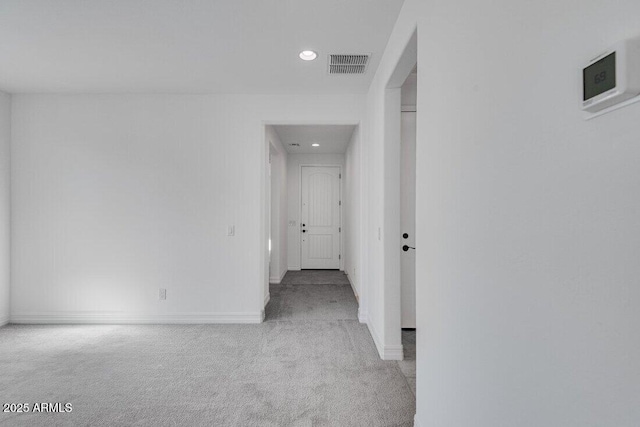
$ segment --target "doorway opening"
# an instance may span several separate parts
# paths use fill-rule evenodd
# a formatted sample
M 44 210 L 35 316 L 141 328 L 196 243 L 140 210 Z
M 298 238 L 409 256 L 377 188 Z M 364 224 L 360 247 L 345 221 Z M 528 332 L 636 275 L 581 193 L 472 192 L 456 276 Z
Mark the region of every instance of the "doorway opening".
M 417 78 L 417 65 L 409 75 L 401 87 L 401 120 L 400 151 L 401 157 L 400 202 L 400 224 L 402 235 L 402 246 L 400 270 L 400 292 L 401 340 L 403 348 L 403 360 L 400 367 L 415 395 L 416 388 L 416 261 L 416 148 Z
M 416 137 L 417 65 L 407 78 L 401 88 L 401 134 L 400 141 L 401 163 L 400 198 L 400 221 L 403 243 L 402 247 L 400 276 L 401 288 L 401 330 L 415 330 L 416 324 L 415 276 L 416 262 L 415 252 L 416 206 Z
M 356 320 L 358 315 L 358 285 L 356 278 L 360 231 L 359 210 L 359 152 L 354 152 L 359 146 L 359 124 L 295 124 L 275 123 L 265 125 L 265 145 L 269 154 L 267 161 L 268 180 L 265 221 L 269 224 L 265 238 L 265 259 L 269 266 L 265 275 L 264 289 L 265 307 L 271 299 L 271 311 L 267 309 L 267 316 L 279 304 L 288 297 L 289 285 L 322 286 L 329 289 L 331 285 L 346 287 L 354 304 L 344 304 L 344 311 L 353 309 Z M 327 296 L 326 304 L 342 304 L 341 299 Z M 318 311 L 330 315 L 337 310 L 319 306 Z M 273 302 L 274 290 L 278 291 L 279 301 Z M 309 292 L 319 292 L 319 289 L 305 289 Z M 324 299 L 320 296 L 312 305 Z M 300 286 L 297 291 L 306 290 Z
M 415 272 L 416 254 L 420 249 L 420 236 L 416 236 L 415 199 L 416 176 L 420 174 L 416 167 L 416 152 L 421 149 L 417 141 L 417 87 L 419 83 L 417 57 L 417 30 L 408 39 L 404 49 L 388 79 L 384 93 L 383 113 L 382 200 L 382 261 L 383 281 L 381 297 L 382 301 L 383 321 L 382 342 L 378 349 L 383 359 L 397 360 L 414 394 L 416 389 L 416 349 L 420 334 L 416 327 L 416 316 L 420 315 L 416 303 L 416 286 Z

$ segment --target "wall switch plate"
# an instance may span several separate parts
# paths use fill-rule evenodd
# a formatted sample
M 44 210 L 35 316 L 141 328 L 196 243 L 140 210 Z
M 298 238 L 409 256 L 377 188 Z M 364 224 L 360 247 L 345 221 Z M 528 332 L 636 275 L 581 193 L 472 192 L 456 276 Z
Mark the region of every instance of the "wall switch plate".
M 159 299 L 162 300 L 166 300 L 166 288 L 160 288 L 159 291 Z
M 229 225 L 227 231 L 227 236 L 235 236 L 235 226 L 233 225 Z

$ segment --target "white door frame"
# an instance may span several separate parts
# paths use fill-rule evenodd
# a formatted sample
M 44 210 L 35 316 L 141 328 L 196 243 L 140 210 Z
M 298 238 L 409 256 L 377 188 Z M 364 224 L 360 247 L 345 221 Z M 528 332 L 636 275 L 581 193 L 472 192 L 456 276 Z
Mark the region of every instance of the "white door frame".
M 400 213 L 398 207 L 400 203 L 400 178 L 401 98 L 401 87 L 417 63 L 417 30 L 414 30 L 407 43 L 402 54 L 398 59 L 394 70 L 390 76 L 384 92 L 383 155 L 382 163 L 383 175 L 382 191 L 383 195 L 382 229 L 383 275 L 382 282 L 381 305 L 383 316 L 383 328 L 379 350 L 381 357 L 386 360 L 403 360 L 403 349 L 401 337 L 401 284 L 400 262 L 402 242 L 400 226 Z M 420 244 L 416 239 L 417 248 Z
M 344 193 L 342 173 L 343 173 L 341 164 L 309 164 L 305 163 L 299 165 L 299 192 L 298 221 L 298 226 L 300 226 L 302 218 L 302 167 L 338 167 L 340 176 L 339 191 L 339 200 L 342 201 L 342 196 Z M 343 206 L 341 203 L 340 208 L 340 225 L 341 229 L 340 236 L 340 254 L 343 255 L 344 245 L 344 238 L 343 240 L 344 233 Z M 299 254 L 300 258 L 300 269 L 302 269 L 302 232 L 299 236 L 300 242 Z M 341 256 L 339 261 L 339 270 L 344 272 L 344 257 Z

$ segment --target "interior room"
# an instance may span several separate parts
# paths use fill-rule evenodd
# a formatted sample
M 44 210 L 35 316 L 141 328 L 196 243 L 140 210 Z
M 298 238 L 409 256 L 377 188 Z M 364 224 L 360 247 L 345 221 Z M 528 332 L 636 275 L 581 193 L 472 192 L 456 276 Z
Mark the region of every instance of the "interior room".
M 556 426 L 640 426 L 640 285 L 640 198 L 640 144 L 640 2 L 546 0 L 425 2 L 418 0 L 235 1 L 161 0 L 0 0 L 0 354 L 1 426 L 177 426 Z

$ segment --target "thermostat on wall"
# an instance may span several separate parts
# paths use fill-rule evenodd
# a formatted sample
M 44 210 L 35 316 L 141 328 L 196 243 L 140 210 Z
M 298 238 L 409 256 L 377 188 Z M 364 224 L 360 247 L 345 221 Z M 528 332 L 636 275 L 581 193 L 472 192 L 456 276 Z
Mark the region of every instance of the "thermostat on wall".
M 583 69 L 583 110 L 594 113 L 636 97 L 640 94 L 640 42 L 633 40 L 628 40 L 619 43 L 591 60 Z

